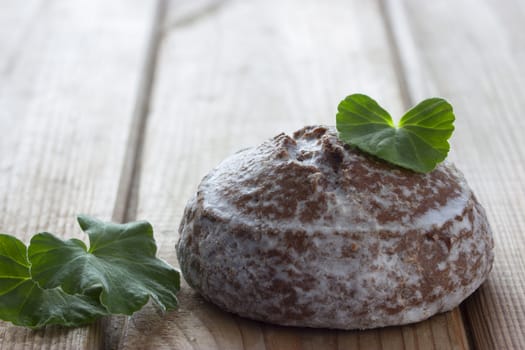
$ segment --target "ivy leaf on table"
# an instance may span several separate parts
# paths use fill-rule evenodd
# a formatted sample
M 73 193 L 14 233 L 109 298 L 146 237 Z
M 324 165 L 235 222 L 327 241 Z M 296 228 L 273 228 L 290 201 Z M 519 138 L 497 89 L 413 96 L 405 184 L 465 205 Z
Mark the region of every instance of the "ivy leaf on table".
M 452 107 L 448 102 L 440 98 L 430 98 L 423 101 L 408 111 L 401 119 L 398 125 L 394 123 L 389 113 L 385 110 L 373 99 L 363 94 L 354 94 L 346 97 L 339 105 L 336 119 L 336 123 L 340 138 L 347 143 L 355 146 L 365 152 L 394 164 L 417 172 L 426 173 L 432 171 L 436 165 L 445 159 L 450 147 L 448 141 L 454 129 L 453 123 L 455 119 Z
M 38 328 L 50 324 L 57 324 L 67 326 L 78 326 L 90 323 L 96 319 L 107 314 L 106 309 L 88 296 L 76 294 L 72 295 L 65 293 L 61 288 L 43 289 L 31 279 L 30 270 L 30 263 L 27 257 L 27 248 L 24 243 L 12 236 L 0 233 L 0 319 L 9 321 L 16 325 L 32 328 Z
M 44 288 L 62 288 L 67 294 L 81 294 L 96 297 L 109 313 L 130 315 L 145 305 L 150 298 L 164 310 L 172 309 L 177 306 L 176 292 L 180 289 L 180 276 L 178 271 L 155 256 L 157 248 L 153 236 L 153 229 L 147 221 L 140 221 L 123 224 L 105 222 L 86 216 L 79 216 L 78 221 L 82 229 L 88 234 L 90 243 L 89 250 L 83 242 L 75 239 L 63 240 L 48 233 L 41 233 L 34 236 L 28 250 L 28 255 L 31 262 L 31 277 Z

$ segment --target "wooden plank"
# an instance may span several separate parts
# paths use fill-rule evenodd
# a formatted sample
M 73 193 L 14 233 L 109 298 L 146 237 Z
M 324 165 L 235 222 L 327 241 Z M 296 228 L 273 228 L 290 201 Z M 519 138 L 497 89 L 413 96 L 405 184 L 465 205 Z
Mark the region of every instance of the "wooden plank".
M 525 349 L 525 242 L 523 234 L 525 226 L 525 141 L 523 134 L 525 123 L 522 112 L 525 108 L 524 90 L 525 59 L 525 8 L 520 1 L 455 1 L 423 2 L 415 0 L 406 0 L 402 2 L 387 1 L 394 24 L 398 45 L 404 58 L 406 75 L 413 81 L 409 88 L 416 99 L 430 95 L 439 95 L 449 98 L 455 107 L 457 118 L 455 135 L 452 140 L 452 157 L 463 172 L 487 211 L 495 236 L 495 264 L 489 280 L 463 305 L 476 349 Z
M 375 2 L 336 0 L 325 2 L 310 0 L 271 1 L 259 0 L 234 2 L 201 0 L 197 2 L 172 1 L 167 15 L 150 113 L 147 123 L 138 193 L 137 218 L 150 220 L 154 226 L 161 256 L 172 264 L 177 265 L 174 249 L 178 227 L 186 202 L 203 176 L 223 158 L 241 148 L 256 145 L 282 131 L 291 132 L 307 124 L 321 123 L 333 125 L 337 102 L 348 93 L 359 91 L 375 96 L 398 116 L 405 108 L 379 5 Z M 349 349 L 431 349 L 436 348 L 463 349 L 467 347 L 464 329 L 458 309 L 417 325 L 358 332 L 302 329 L 275 326 L 243 319 L 224 312 L 204 301 L 183 282 L 179 310 L 161 316 L 151 305 L 128 319 L 122 331 L 119 349 Z
M 96 0 L 82 1 L 50 0 L 43 2 L 8 1 L 1 4 L 0 41 L 0 75 L 0 127 L 2 134 L 0 141 L 0 231 L 12 234 L 27 242 L 33 233 L 45 230 L 69 237 L 84 238 L 75 221 L 75 213 L 86 213 L 110 220 L 119 199 L 119 184 L 127 170 L 126 153 L 132 144 L 129 136 L 134 125 L 135 104 L 139 97 L 144 61 L 154 17 L 155 2 L 121 0 L 109 2 Z M 52 348 L 57 349 L 98 349 L 102 346 L 105 330 L 99 321 L 92 326 L 74 329 L 51 327 L 38 331 L 32 331 L 0 322 L 0 349 Z M 10 31 L 15 35 L 11 39 L 8 35 Z
M 21 47 L 19 43 L 24 41 L 26 33 L 30 31 L 35 22 L 34 20 L 42 6 L 42 0 L 30 0 L 23 2 L 15 0 L 6 0 L 2 2 L 0 13 L 0 46 L 1 50 L 0 59 L 0 76 L 6 76 L 16 62 L 16 57 Z

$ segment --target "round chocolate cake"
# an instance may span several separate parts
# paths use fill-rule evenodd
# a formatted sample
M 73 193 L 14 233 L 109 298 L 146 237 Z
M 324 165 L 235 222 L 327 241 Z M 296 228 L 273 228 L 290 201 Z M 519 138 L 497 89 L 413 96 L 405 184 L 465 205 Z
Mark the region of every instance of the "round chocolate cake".
M 180 227 L 180 238 L 177 249 L 181 270 L 187 282 L 205 298 L 224 309 L 245 317 L 285 325 L 350 329 L 361 329 L 412 323 L 454 308 L 486 280 L 493 263 L 493 239 L 485 213 L 459 171 L 449 163 L 442 163 L 429 174 L 420 174 L 388 164 L 347 145 L 338 139 L 335 129 L 321 126 L 310 126 L 297 131 L 292 137 L 281 134 L 257 147 L 241 151 L 226 159 L 203 179 L 196 194 L 188 203 Z

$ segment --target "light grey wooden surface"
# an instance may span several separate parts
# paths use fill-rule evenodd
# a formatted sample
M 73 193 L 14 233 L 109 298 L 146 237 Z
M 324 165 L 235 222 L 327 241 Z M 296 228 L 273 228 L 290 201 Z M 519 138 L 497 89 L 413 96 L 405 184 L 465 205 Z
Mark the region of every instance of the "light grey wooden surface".
M 174 248 L 183 207 L 202 177 L 223 158 L 237 150 L 257 144 L 280 132 L 291 132 L 307 124 L 333 124 L 337 103 L 347 94 L 358 91 L 372 95 L 396 115 L 420 99 L 434 95 L 446 97 L 454 105 L 457 118 L 450 157 L 464 173 L 486 209 L 495 234 L 497 260 L 488 282 L 459 308 L 414 325 L 353 332 L 278 327 L 242 319 L 223 312 L 199 298 L 184 282 L 180 296 L 181 308 L 161 315 L 151 305 L 132 316 L 103 319 L 92 326 L 70 330 L 52 326 L 36 333 L 0 322 L 0 349 L 63 348 L 184 349 L 525 349 L 525 272 L 523 258 L 525 251 L 525 142 L 521 136 L 525 121 L 520 115 L 525 106 L 525 65 L 525 7 L 518 0 L 444 1 L 435 2 L 382 0 L 373 1 L 255 0 L 64 1 L 6 0 L 0 6 L 0 230 L 27 240 L 35 232 L 45 230 L 65 236 L 82 237 L 73 217 L 81 212 L 116 220 L 148 219 L 154 226 L 160 257 L 177 266 Z

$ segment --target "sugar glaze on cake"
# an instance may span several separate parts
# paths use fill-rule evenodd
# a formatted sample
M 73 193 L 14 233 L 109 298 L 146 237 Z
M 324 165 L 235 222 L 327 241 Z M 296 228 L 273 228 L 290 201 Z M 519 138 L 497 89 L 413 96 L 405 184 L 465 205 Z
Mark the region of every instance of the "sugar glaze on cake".
M 416 322 L 455 307 L 475 290 L 487 277 L 493 262 L 493 239 L 485 213 L 459 171 L 450 163 L 442 163 L 430 174 L 419 174 L 390 165 L 356 150 L 339 140 L 333 127 L 312 126 L 296 131 L 292 137 L 280 134 L 257 147 L 238 152 L 225 160 L 202 180 L 195 195 L 188 203 L 180 226 L 177 250 L 182 272 L 187 282 L 205 298 L 226 310 L 250 318 L 285 325 L 347 329 L 363 329 Z

